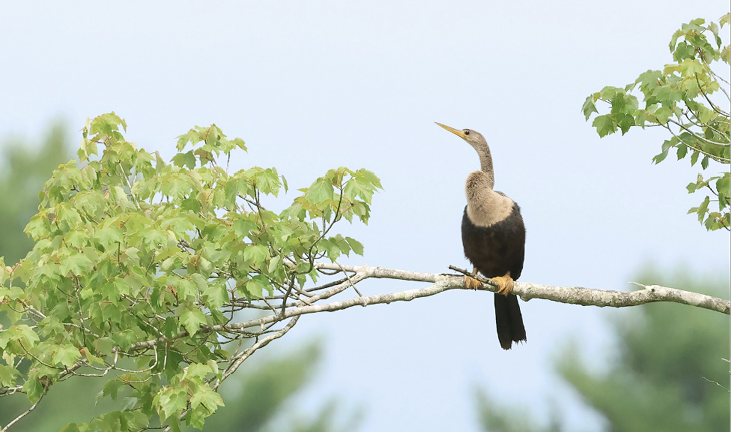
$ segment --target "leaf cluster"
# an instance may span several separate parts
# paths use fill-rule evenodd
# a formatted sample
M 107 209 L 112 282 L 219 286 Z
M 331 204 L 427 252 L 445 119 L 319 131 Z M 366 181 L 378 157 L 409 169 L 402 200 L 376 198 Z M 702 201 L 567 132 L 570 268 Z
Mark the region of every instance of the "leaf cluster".
M 655 164 L 662 162 L 673 148 L 679 160 L 688 156 L 693 167 L 701 158 L 700 166 L 706 171 L 711 161 L 726 165 L 730 164 L 730 114 L 712 100 L 716 92 L 722 92 L 729 103 L 729 83 L 712 70 L 712 64 L 722 61 L 729 69 L 730 59 L 730 44 L 724 45 L 720 36 L 720 29 L 729 24 L 730 17 L 729 13 L 720 18 L 719 23 L 711 22 L 705 26 L 705 20 L 700 18 L 685 24 L 673 34 L 669 47 L 674 63 L 668 64 L 661 70 L 649 70 L 643 73 L 633 82 L 621 88 L 609 86 L 587 97 L 582 108 L 586 120 L 596 114 L 592 124 L 601 138 L 620 130 L 623 135 L 634 127 L 662 127 L 670 133 L 671 137 L 663 142 L 660 153 L 652 159 Z M 730 229 L 730 174 L 728 169 L 718 175 L 705 179 L 700 175 L 699 179 L 687 187 L 690 194 L 702 188 L 710 190 L 714 198 L 707 196 L 701 205 L 690 210 L 698 214 L 699 220 L 708 230 Z M 600 115 L 597 106 L 602 101 L 609 112 Z M 710 208 L 709 203 L 717 201 L 717 209 Z
M 32 403 L 38 402 L 55 383 L 78 375 L 114 377 L 99 396 L 125 400 L 123 408 L 85 423 L 66 426 L 65 431 L 110 430 L 142 430 L 152 426 L 148 421 L 156 415 L 159 423 L 178 431 L 182 422 L 200 428 L 223 402 L 216 388 L 246 357 L 246 348 L 261 337 L 278 331 L 270 325 L 249 331 L 227 327 L 239 310 L 280 312 L 270 302 L 281 301 L 282 311 L 306 283 L 319 280 L 314 264 L 319 259 L 334 260 L 351 252 L 363 254 L 363 246 L 355 239 L 332 233 L 333 225 L 342 220 L 368 222 L 373 194 L 382 187 L 378 178 L 368 170 L 332 169 L 302 190 L 289 207 L 278 214 L 262 206 L 262 197 L 288 192 L 287 180 L 273 168 L 254 167 L 230 173 L 216 161 L 246 147 L 243 139 L 228 139 L 216 125 L 194 128 L 178 138 L 177 153 L 169 163 L 125 140 L 126 122 L 113 112 L 88 120 L 78 154 L 79 160 L 60 165 L 39 195 L 41 205 L 24 230 L 37 243 L 21 262 L 8 267 L 0 257 L 0 308 L 11 319 L 10 328 L 0 329 L 0 394 L 25 393 Z

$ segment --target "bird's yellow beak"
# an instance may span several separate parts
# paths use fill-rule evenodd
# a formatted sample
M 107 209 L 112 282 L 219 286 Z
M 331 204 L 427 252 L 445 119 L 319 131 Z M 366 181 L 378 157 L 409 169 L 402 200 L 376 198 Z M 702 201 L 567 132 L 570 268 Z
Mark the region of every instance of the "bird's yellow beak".
M 438 122 L 435 122 L 437 125 L 445 129 L 450 132 L 451 132 L 460 137 L 463 139 L 467 139 L 465 133 L 461 131 Z

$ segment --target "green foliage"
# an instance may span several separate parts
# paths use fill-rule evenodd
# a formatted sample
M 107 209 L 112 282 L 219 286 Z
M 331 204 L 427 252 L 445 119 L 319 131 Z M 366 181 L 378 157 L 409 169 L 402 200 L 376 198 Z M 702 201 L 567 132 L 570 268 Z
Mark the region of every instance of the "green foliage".
M 280 214 L 267 210 L 260 201 L 263 195 L 277 196 L 288 184 L 275 168 L 249 168 L 231 174 L 217 164 L 217 158 L 246 147 L 241 139 L 228 140 L 217 126 L 197 127 L 178 138 L 178 152 L 169 164 L 124 139 L 125 121 L 112 112 L 87 122 L 78 154 L 80 161 L 60 165 L 44 186 L 38 213 L 32 217 L 25 230 L 37 243 L 27 257 L 11 267 L 0 261 L 0 306 L 12 323 L 0 333 L 0 375 L 4 387 L 20 387 L 33 404 L 60 382 L 83 372 L 114 377 L 105 387 L 103 395 L 124 400 L 123 409 L 100 415 L 88 423 L 69 425 L 66 430 L 121 430 L 137 430 L 148 425 L 140 421 L 157 415 L 159 422 L 178 430 L 182 424 L 198 427 L 224 403 L 217 391 L 220 382 L 240 365 L 244 350 L 232 356 L 224 348 L 225 342 L 258 338 L 273 331 L 266 327 L 247 331 L 227 326 L 234 318 L 233 311 L 258 307 L 257 299 L 279 292 L 283 306 L 291 292 L 318 278 L 314 262 L 364 250 L 358 241 L 330 231 L 341 220 L 368 222 L 373 193 L 382 187 L 378 178 L 368 170 L 333 169 L 317 179 Z M 121 370 L 120 360 L 134 363 Z
M 555 367 L 562 379 L 579 392 L 585 402 L 605 418 L 609 430 L 615 432 L 647 432 L 651 431 L 678 432 L 694 431 L 707 432 L 730 430 L 730 334 L 729 317 L 706 310 L 670 303 L 655 303 L 631 308 L 620 313 L 611 323 L 616 336 L 609 371 L 598 372 L 581 360 L 578 343 L 569 344 L 556 356 Z M 664 285 L 716 296 L 729 295 L 729 278 L 699 278 L 682 269 L 670 276 L 651 270 L 637 278 L 643 283 Z M 478 398 L 484 430 L 493 432 L 528 431 L 547 431 L 524 419 L 528 416 L 523 412 L 524 423 L 529 427 L 519 429 L 505 426 L 515 418 L 506 414 L 506 409 Z M 552 421 L 553 425 L 562 423 L 559 418 Z M 556 425 L 548 430 L 564 430 Z
M 649 70 L 643 73 L 633 82 L 622 88 L 608 86 L 587 97 L 581 109 L 587 121 L 593 114 L 597 114 L 592 124 L 601 138 L 620 130 L 623 135 L 634 127 L 661 127 L 669 131 L 673 136 L 662 144 L 661 152 L 652 159 L 655 164 L 663 162 L 671 149 L 675 149 L 678 160 L 689 156 L 692 167 L 701 158 L 701 167 L 705 171 L 711 161 L 724 165 L 722 174 L 705 179 L 700 175 L 695 183 L 690 183 L 687 188 L 690 194 L 702 189 L 710 191 L 715 199 L 707 196 L 702 205 L 692 208 L 688 213 L 698 213 L 699 221 L 709 230 L 730 229 L 730 195 L 729 191 L 730 175 L 728 167 L 730 160 L 730 114 L 712 101 L 711 96 L 721 90 L 729 102 L 729 92 L 721 86 L 730 84 L 712 70 L 712 64 L 720 61 L 728 65 L 723 68 L 728 70 L 730 62 L 730 45 L 724 45 L 718 31 L 729 23 L 729 13 L 719 19 L 719 24 L 711 22 L 706 27 L 704 19 L 694 19 L 673 34 L 669 47 L 675 63 L 665 65 L 663 70 Z M 601 115 L 596 106 L 598 101 L 604 102 L 610 108 L 608 113 Z M 639 106 L 638 93 L 642 96 L 644 106 Z M 710 208 L 709 203 L 714 201 L 718 204 Z

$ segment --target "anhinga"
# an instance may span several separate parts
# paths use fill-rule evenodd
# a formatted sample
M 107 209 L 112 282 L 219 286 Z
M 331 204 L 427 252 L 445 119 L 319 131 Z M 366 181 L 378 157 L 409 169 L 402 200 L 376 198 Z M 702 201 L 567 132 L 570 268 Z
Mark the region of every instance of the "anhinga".
M 476 150 L 480 158 L 481 170 L 472 172 L 468 175 L 465 187 L 467 202 L 462 221 L 462 239 L 465 257 L 474 265 L 473 275 L 478 271 L 498 284 L 499 288 L 494 295 L 494 302 L 498 337 L 502 348 L 507 350 L 511 348 L 512 342 L 526 341 L 526 334 L 517 297 L 511 293 L 513 289 L 514 281 L 520 277 L 523 267 L 525 240 L 525 228 L 519 206 L 503 193 L 494 190 L 494 174 L 491 152 L 484 137 L 478 132 L 468 129 L 460 130 L 438 123 L 438 125 L 462 138 Z M 480 282 L 466 275 L 466 285 L 473 288 L 481 286 Z

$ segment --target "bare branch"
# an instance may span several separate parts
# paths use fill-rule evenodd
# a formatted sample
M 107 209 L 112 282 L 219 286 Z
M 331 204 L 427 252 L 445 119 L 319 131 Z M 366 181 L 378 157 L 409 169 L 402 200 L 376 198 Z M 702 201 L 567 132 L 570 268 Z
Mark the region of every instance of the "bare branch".
M 351 266 L 334 263 L 315 263 L 315 267 L 330 270 L 343 270 L 355 273 L 350 279 L 309 299 L 312 305 L 306 305 L 301 302 L 295 307 L 287 308 L 285 312 L 237 323 L 232 323 L 207 327 L 201 327 L 201 331 L 210 332 L 236 333 L 246 328 L 267 325 L 306 314 L 343 310 L 356 306 L 365 306 L 403 301 L 410 301 L 418 298 L 432 296 L 448 290 L 467 290 L 463 276 L 425 273 L 367 266 Z M 606 307 L 626 307 L 655 302 L 674 302 L 707 309 L 730 315 L 730 301 L 702 294 L 656 285 L 643 286 L 643 290 L 629 292 L 572 287 L 549 286 L 540 284 L 516 281 L 512 292 L 527 301 L 535 298 L 576 305 Z M 424 288 L 371 296 L 356 297 L 341 301 L 323 304 L 314 304 L 319 301 L 331 297 L 368 278 L 382 278 L 433 283 L 429 286 Z M 159 338 L 132 344 L 128 351 L 151 348 L 160 343 L 167 343 L 189 334 L 184 331 L 170 338 Z M 476 276 L 484 284 L 479 290 L 491 292 L 497 291 L 497 285 L 490 280 Z
M 238 354 L 233 358 L 231 363 L 224 372 L 220 380 L 216 380 L 212 386 L 212 389 L 216 391 L 221 383 L 234 373 L 244 361 L 248 358 L 257 350 L 264 347 L 272 341 L 281 337 L 289 331 L 298 321 L 299 317 L 295 317 L 283 328 L 279 331 L 262 339 L 247 349 Z
M 0 430 L 0 432 L 5 432 L 9 430 L 9 428 L 19 421 L 24 417 L 34 410 L 41 401 L 48 391 L 48 387 L 46 387 L 43 392 L 35 403 L 25 411 L 19 415 Z

